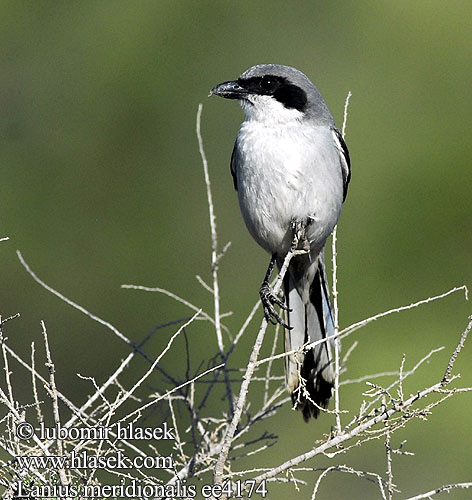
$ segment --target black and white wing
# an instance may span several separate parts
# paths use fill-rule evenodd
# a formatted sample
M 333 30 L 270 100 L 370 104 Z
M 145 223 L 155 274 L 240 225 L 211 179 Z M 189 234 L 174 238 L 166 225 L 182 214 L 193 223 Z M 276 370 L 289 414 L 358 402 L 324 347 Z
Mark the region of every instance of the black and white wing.
M 350 181 L 351 177 L 351 168 L 349 151 L 340 131 L 336 128 L 333 128 L 332 130 L 335 143 L 340 155 L 342 171 L 343 185 L 343 202 L 347 195 L 348 185 Z

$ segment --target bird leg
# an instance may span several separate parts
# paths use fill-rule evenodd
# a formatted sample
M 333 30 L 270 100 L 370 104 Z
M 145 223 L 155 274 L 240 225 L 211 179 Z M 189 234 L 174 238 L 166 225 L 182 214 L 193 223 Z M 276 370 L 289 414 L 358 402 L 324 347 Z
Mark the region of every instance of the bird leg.
M 274 325 L 278 323 L 289 330 L 291 328 L 286 324 L 275 309 L 274 304 L 285 310 L 288 310 L 286 304 L 274 294 L 269 282 L 276 262 L 276 255 L 273 254 L 270 261 L 265 277 L 259 292 L 264 311 L 264 316 L 266 320 Z
M 273 254 L 270 261 L 264 280 L 260 288 L 260 296 L 264 311 L 264 316 L 268 322 L 274 324 L 278 323 L 289 330 L 291 327 L 285 323 L 275 309 L 274 304 L 285 310 L 290 310 L 282 300 L 275 295 L 270 285 L 269 281 L 275 265 L 277 255 Z M 291 250 L 295 254 L 309 254 L 310 250 L 310 243 L 306 235 L 306 229 L 313 221 L 315 217 L 307 217 L 306 219 L 300 220 L 293 219 L 291 222 L 291 227 L 293 235 Z

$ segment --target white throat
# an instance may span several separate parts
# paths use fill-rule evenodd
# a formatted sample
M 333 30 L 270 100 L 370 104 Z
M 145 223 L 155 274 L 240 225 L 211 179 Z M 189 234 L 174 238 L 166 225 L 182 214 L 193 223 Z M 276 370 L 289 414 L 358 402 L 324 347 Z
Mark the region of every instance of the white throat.
M 261 95 L 249 95 L 246 99 L 238 101 L 245 112 L 246 116 L 246 120 L 250 121 L 252 120 L 260 122 L 264 122 L 270 125 L 285 123 L 292 123 L 300 121 L 303 117 L 303 113 L 295 109 L 286 108 L 284 105 L 271 96 Z

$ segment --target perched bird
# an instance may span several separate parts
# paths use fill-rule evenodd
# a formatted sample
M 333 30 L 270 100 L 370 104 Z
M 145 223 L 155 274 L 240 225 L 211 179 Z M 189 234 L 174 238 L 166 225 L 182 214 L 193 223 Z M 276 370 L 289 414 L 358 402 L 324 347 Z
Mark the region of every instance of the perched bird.
M 231 158 L 231 171 L 242 214 L 248 230 L 257 243 L 272 256 L 260 293 L 266 319 L 272 322 L 278 322 L 285 327 L 285 349 L 291 351 L 333 334 L 334 326 L 323 257 L 325 243 L 337 223 L 350 179 L 350 161 L 348 149 L 320 93 L 306 75 L 292 67 L 275 64 L 262 64 L 251 67 L 236 80 L 223 82 L 212 89 L 210 94 L 239 101 L 246 115 L 245 121 L 241 124 Z M 294 405 L 302 411 L 305 421 L 318 416 L 320 408 L 326 408 L 332 393 L 333 375 L 330 341 L 326 341 L 308 350 L 303 348 L 296 354 L 287 356 L 285 366 L 286 380 Z M 308 252 L 293 257 L 284 280 L 284 302 L 275 296 L 270 288 L 269 281 L 275 263 L 280 267 L 295 237 Z M 274 304 L 285 310 L 286 321 L 275 311 Z

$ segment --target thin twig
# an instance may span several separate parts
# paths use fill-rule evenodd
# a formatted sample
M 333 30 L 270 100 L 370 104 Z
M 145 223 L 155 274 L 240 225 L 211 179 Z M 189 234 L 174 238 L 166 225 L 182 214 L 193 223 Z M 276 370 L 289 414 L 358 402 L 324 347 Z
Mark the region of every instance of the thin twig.
M 32 382 L 32 389 L 35 406 L 37 413 L 37 419 L 38 423 L 43 423 L 44 419 L 41 409 L 39 400 L 38 396 L 36 379 L 35 372 L 36 372 L 35 367 L 35 345 L 33 341 L 31 344 L 31 360 L 32 378 L 31 376 Z
M 270 381 L 274 380 L 271 376 L 272 361 L 270 361 L 267 366 L 266 371 L 264 389 L 264 405 L 267 405 L 268 400 Z M 273 356 L 275 352 L 277 345 L 277 341 L 280 328 L 280 325 L 277 323 L 275 330 L 271 351 L 270 355 Z M 252 378 L 255 380 L 255 377 Z
M 444 492 L 449 492 L 453 489 L 459 488 L 463 489 L 472 488 L 472 482 L 467 482 L 465 483 L 460 483 L 445 485 L 425 493 L 410 497 L 405 500 L 415 500 L 428 499 L 432 496 Z
M 387 500 L 385 494 L 384 487 L 382 479 L 378 474 L 370 472 L 358 471 L 352 468 L 345 465 L 336 465 L 327 468 L 322 471 L 317 480 L 314 487 L 311 499 L 315 500 L 317 495 L 320 484 L 323 478 L 329 473 L 335 471 L 340 472 L 344 472 L 352 474 L 378 484 L 383 500 Z
M 166 393 L 157 397 L 150 402 L 149 402 L 129 413 L 118 421 L 114 423 L 117 424 L 128 420 L 133 416 L 141 414 L 144 410 L 162 400 L 168 398 L 171 394 L 192 383 L 212 372 L 221 368 L 224 365 L 220 364 L 206 370 L 200 374 L 185 382 L 177 386 L 170 390 L 166 391 Z
M 151 287 L 140 285 L 126 284 L 122 284 L 120 288 L 127 289 L 131 289 L 144 291 L 151 292 L 155 292 L 163 294 L 185 305 L 195 312 L 200 311 L 201 318 L 210 322 L 215 326 L 215 321 L 210 315 L 200 308 L 186 300 L 174 293 L 163 288 L 157 287 Z
M 111 330 L 114 334 L 129 345 L 133 345 L 133 342 L 129 339 L 122 333 L 118 329 L 108 322 L 91 313 L 84 308 L 73 301 L 69 299 L 59 292 L 41 280 L 25 261 L 20 251 L 18 250 L 16 251 L 18 258 L 23 266 L 33 279 L 44 288 L 51 293 L 92 319 L 97 322 Z
M 460 339 L 459 343 L 454 351 L 451 356 L 446 369 L 443 379 L 443 383 L 446 384 L 450 380 L 451 376 L 452 369 L 458 355 L 462 349 L 468 336 L 468 335 L 472 328 L 472 316 L 469 316 L 469 322 L 466 328 L 463 332 Z
M 212 197 L 210 177 L 209 178 L 208 164 L 205 153 L 201 133 L 201 115 L 203 106 L 199 103 L 198 108 L 196 122 L 196 132 L 200 154 L 203 166 L 205 182 L 207 191 L 207 198 L 209 213 L 211 235 L 212 247 L 212 268 L 213 286 L 215 322 L 215 327 L 218 346 L 221 354 L 224 358 L 224 346 L 220 320 L 219 307 L 220 302 L 219 297 L 218 264 L 217 262 L 218 250 L 216 224 L 216 219 Z
M 349 91 L 347 96 L 345 100 L 344 110 L 344 114 L 342 130 L 342 135 L 343 139 L 345 138 L 346 134 L 347 120 L 348 114 L 348 110 L 350 99 L 352 95 L 351 91 Z
M 171 346 L 174 341 L 186 327 L 192 323 L 200 313 L 198 310 L 194 315 L 173 334 L 166 346 L 141 378 L 134 384 L 132 388 L 128 391 L 112 405 L 112 407 L 109 411 L 109 413 L 115 413 L 118 408 L 124 403 L 149 376 L 153 371 L 155 367 L 166 353 L 167 353 Z M 102 421 L 108 417 L 108 412 L 100 419 Z
M 2 397 L 7 400 L 4 402 L 11 407 L 15 407 L 15 402 L 13 394 L 13 389 L 10 377 L 11 373 L 8 360 L 6 340 L 3 333 L 3 325 L 13 317 L 8 318 L 4 320 L 0 315 L 0 341 L 2 348 L 3 361 L 4 365 L 5 379 L 8 395 L 8 400 L 6 394 Z M 20 453 L 20 445 L 16 430 L 16 426 L 17 422 L 12 418 L 13 438 L 13 443 L 15 447 L 15 451 L 18 456 Z
M 337 229 L 336 225 L 332 234 L 332 284 L 333 306 L 334 337 L 334 396 L 335 416 L 336 426 L 335 424 L 336 433 L 340 434 L 342 429 L 341 425 L 340 406 L 339 387 L 340 363 L 339 359 L 340 355 L 340 342 L 338 334 L 339 330 L 338 292 L 337 287 L 337 255 L 336 251 Z M 347 116 L 347 106 L 345 109 L 345 120 Z
M 52 401 L 53 417 L 56 426 L 60 426 L 60 417 L 57 392 L 55 378 L 55 366 L 52 360 L 46 327 L 44 321 L 41 321 L 42 332 L 45 350 L 46 358 L 45 366 L 47 367 L 49 374 L 49 385 L 48 392 Z M 68 480 L 66 474 L 65 468 L 58 468 L 59 476 L 62 484 L 64 485 L 68 484 Z M 56 444 L 59 456 L 64 456 L 64 451 L 62 440 L 58 438 Z
M 347 379 L 340 382 L 340 386 L 345 385 L 359 383 L 371 380 L 382 377 L 389 376 L 395 376 L 399 375 L 399 371 L 388 371 L 386 372 L 382 372 L 373 374 L 369 374 L 364 376 L 359 377 L 355 379 Z
M 251 322 L 260 306 L 260 300 L 258 299 L 249 313 L 230 347 L 228 354 L 229 355 L 237 344 Z
M 334 343 L 334 362 L 334 405 L 335 407 L 336 433 L 340 433 L 341 431 L 340 399 L 339 388 L 340 364 L 340 341 L 338 336 L 339 328 L 338 290 L 337 287 L 337 251 L 336 247 L 337 237 L 337 227 L 336 225 L 332 233 L 332 281 L 333 309 L 334 336 L 335 334 Z M 343 140 L 345 137 L 347 122 L 349 101 L 352 94 L 349 91 L 345 101 L 342 134 Z
M 387 420 L 385 420 L 386 435 L 385 440 L 386 457 L 387 465 L 387 488 L 388 500 L 392 500 L 393 492 L 393 481 L 392 462 L 392 458 L 391 437 L 390 428 Z M 386 406 L 385 399 L 384 401 L 384 406 Z
M 458 291 L 464 290 L 465 298 L 468 301 L 468 289 L 466 285 L 461 285 L 463 286 L 455 287 L 441 294 L 417 301 L 408 305 L 397 307 L 375 315 L 364 320 L 355 323 L 347 327 L 340 331 L 341 338 L 345 338 L 360 328 L 383 317 L 396 313 L 415 308 L 422 305 L 444 298 Z
M 203 105 L 199 104 L 197 113 L 196 124 L 196 131 L 198 142 L 199 150 L 203 166 L 209 212 L 212 247 L 211 260 L 212 264 L 211 266 L 213 282 L 213 296 L 215 328 L 218 346 L 224 367 L 224 374 L 230 413 L 230 417 L 234 414 L 233 399 L 233 395 L 226 364 L 227 362 L 227 356 L 225 352 L 224 347 L 221 325 L 219 284 L 218 273 L 219 261 L 229 246 L 225 247 L 220 255 L 218 255 L 218 245 L 216 225 L 216 217 L 212 197 L 211 184 L 209 175 L 208 164 L 203 144 L 203 140 L 201 134 L 201 116 Z

